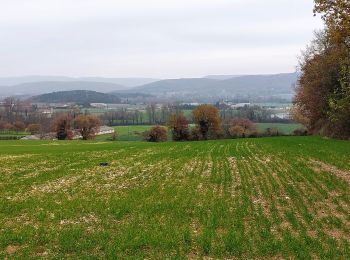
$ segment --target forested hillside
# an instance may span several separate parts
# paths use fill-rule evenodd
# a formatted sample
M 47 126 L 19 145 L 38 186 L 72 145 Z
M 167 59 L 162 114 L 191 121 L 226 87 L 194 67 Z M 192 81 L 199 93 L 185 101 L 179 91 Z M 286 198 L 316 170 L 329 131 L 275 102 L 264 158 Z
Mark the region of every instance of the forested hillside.
M 31 98 L 31 101 L 35 102 L 50 103 L 66 103 L 70 102 L 86 104 L 84 103 L 120 103 L 120 98 L 116 96 L 98 92 L 94 91 L 80 90 L 74 90 L 72 91 L 62 91 L 45 94 L 37 96 Z

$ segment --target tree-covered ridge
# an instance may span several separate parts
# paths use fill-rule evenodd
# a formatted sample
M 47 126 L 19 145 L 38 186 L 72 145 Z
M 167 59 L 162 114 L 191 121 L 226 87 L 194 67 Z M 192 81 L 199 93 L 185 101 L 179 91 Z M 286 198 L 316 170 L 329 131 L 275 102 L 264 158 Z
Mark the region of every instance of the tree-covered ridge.
M 82 90 L 75 90 L 71 91 L 64 91 L 54 92 L 36 96 L 30 99 L 35 102 L 52 103 L 66 103 L 70 102 L 75 103 L 120 103 L 120 98 L 114 95 L 107 94 L 94 91 Z

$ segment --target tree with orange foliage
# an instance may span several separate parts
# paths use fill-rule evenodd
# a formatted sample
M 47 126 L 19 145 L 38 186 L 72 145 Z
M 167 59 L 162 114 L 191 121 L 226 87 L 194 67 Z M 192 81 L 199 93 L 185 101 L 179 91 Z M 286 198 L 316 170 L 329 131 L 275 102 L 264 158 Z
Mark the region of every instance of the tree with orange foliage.
M 239 125 L 234 125 L 229 128 L 229 133 L 230 137 L 235 138 L 240 138 L 245 137 L 245 131 L 243 127 Z
M 304 53 L 300 60 L 301 75 L 296 86 L 296 94 L 294 102 L 294 107 L 292 111 L 293 118 L 299 122 L 304 123 L 311 133 L 318 133 L 323 126 L 327 123 L 327 112 L 329 109 L 328 98 L 332 91 L 334 85 L 338 85 L 336 77 L 333 77 L 332 81 L 329 80 L 331 74 L 336 75 L 339 67 L 336 63 L 330 62 L 332 60 L 326 52 L 328 44 L 325 33 L 323 32 L 316 33 L 316 38 Z
M 350 50 L 350 41 L 349 37 L 350 31 L 350 0 L 315 0 L 314 15 L 320 13 L 326 25 L 327 34 L 329 35 L 329 39 L 334 43 L 344 45 Z
M 221 121 L 218 109 L 212 105 L 201 105 L 194 109 L 192 112 L 193 119 L 200 132 L 201 136 L 201 139 L 205 140 L 213 138 L 217 138 L 222 134 Z
M 350 138 L 350 34 L 350 2 L 347 0 L 332 1 L 328 0 L 315 0 L 315 14 L 320 13 L 326 25 L 325 31 L 316 34 L 316 38 L 303 54 L 299 64 L 301 75 L 296 88 L 296 94 L 292 114 L 294 119 L 304 124 L 310 133 L 327 135 L 327 136 L 346 139 Z
M 189 139 L 189 125 L 187 120 L 183 113 L 178 113 L 180 114 L 175 114 L 171 115 L 167 123 L 167 127 L 171 130 L 172 134 L 172 139 L 175 141 L 185 141 Z
M 167 141 L 168 137 L 167 136 L 167 132 L 165 128 L 160 126 L 157 126 L 153 127 L 149 130 L 145 131 L 143 134 L 145 140 L 151 142 L 162 142 Z
M 244 137 L 256 136 L 257 134 L 257 129 L 255 124 L 251 121 L 248 119 L 236 118 L 232 120 L 231 119 L 229 131 L 230 136 L 235 138 Z
M 81 115 L 77 116 L 74 122 L 75 127 L 79 132 L 84 140 L 93 139 L 98 131 L 101 124 L 101 121 L 96 116 L 88 115 Z

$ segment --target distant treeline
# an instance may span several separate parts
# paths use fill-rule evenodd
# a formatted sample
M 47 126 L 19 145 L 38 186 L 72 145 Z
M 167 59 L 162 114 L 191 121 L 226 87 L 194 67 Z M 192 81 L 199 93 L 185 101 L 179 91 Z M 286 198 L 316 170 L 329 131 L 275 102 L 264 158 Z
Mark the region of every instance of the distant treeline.
M 277 117 L 269 110 L 265 108 L 263 108 L 259 106 L 244 106 L 236 109 L 221 109 L 220 111 L 220 115 L 223 120 L 237 118 L 241 118 L 248 119 L 254 122 L 259 123 L 286 123 L 291 121 L 288 119 L 281 118 Z
M 115 104 L 121 103 L 121 99 L 115 95 L 111 95 L 94 91 L 80 90 L 75 90 L 73 91 L 64 91 L 54 92 L 37 96 L 31 98 L 31 101 L 45 103 L 73 103 L 82 104 L 87 106 L 91 103 L 117 103 Z
M 193 113 L 193 109 L 184 110 L 182 105 L 174 104 L 149 104 L 143 109 L 135 110 L 131 110 L 127 108 L 122 108 L 118 110 L 113 110 L 100 114 L 89 113 L 89 110 L 82 109 L 78 106 L 73 106 L 58 112 L 48 108 L 41 108 L 28 102 L 12 98 L 7 98 L 0 105 L 0 130 L 11 131 L 11 137 L 16 132 L 21 132 L 26 131 L 27 133 L 44 135 L 53 131 L 54 122 L 62 114 L 67 114 L 73 121 L 81 115 L 93 115 L 97 116 L 103 125 L 115 126 L 122 125 L 165 125 L 173 115 L 183 114 L 189 124 L 194 124 Z M 221 108 L 215 107 L 218 111 L 220 120 L 224 122 L 237 118 L 248 119 L 253 122 L 259 123 L 262 122 L 288 122 L 288 120 L 276 118 L 270 110 L 257 106 L 245 106 L 237 109 L 227 108 Z M 6 136 L 3 132 L 2 136 Z
M 146 107 L 146 110 L 135 110 L 131 111 L 126 109 L 125 108 L 108 112 L 102 114 L 101 119 L 103 123 L 110 126 L 125 125 L 164 125 L 172 114 L 176 114 L 183 112 L 189 123 L 193 123 L 191 111 L 197 107 L 195 106 L 185 106 L 164 105 L 159 108 L 152 104 Z M 291 120 L 276 117 L 270 110 L 257 106 L 245 106 L 240 108 L 234 109 L 230 108 L 220 109 L 220 116 L 222 120 L 227 120 L 237 118 L 245 118 L 257 123 L 287 123 Z

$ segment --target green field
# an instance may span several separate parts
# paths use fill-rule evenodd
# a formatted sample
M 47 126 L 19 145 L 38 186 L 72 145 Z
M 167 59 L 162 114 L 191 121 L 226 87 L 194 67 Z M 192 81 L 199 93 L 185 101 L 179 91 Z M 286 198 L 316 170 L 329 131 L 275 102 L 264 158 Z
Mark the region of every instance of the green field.
M 248 259 L 264 258 L 333 259 L 350 259 L 350 143 L 313 137 L 278 137 L 271 138 L 245 139 L 176 143 L 56 141 L 0 141 L 0 258 L 26 259 L 31 258 L 86 258 L 155 259 L 184 258 L 194 259 L 202 257 Z M 101 167 L 99 162 L 108 162 L 109 166 Z
M 143 139 L 142 134 L 144 131 L 148 130 L 153 126 L 147 125 L 133 125 L 129 126 L 115 126 L 114 128 L 116 132 L 118 135 L 118 140 L 121 141 L 139 141 Z M 104 135 L 98 136 L 97 135 L 96 140 L 101 141 L 110 140 L 112 135 L 110 134 L 106 134 L 108 135 Z
M 284 134 L 288 134 L 286 135 L 292 134 L 295 129 L 305 128 L 300 124 L 294 123 L 257 123 L 257 126 L 258 130 L 263 131 L 264 131 L 268 128 L 275 128 L 277 129 Z
M 23 131 L 7 130 L 0 130 L 0 140 L 1 140 L 19 139 L 25 136 L 30 135 L 30 133 L 28 132 Z

